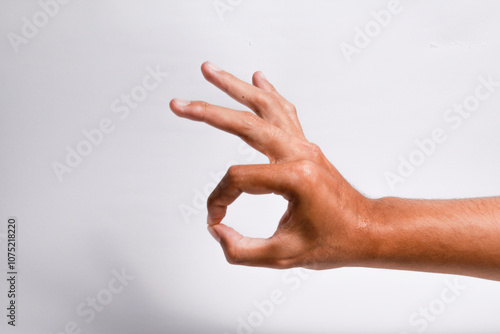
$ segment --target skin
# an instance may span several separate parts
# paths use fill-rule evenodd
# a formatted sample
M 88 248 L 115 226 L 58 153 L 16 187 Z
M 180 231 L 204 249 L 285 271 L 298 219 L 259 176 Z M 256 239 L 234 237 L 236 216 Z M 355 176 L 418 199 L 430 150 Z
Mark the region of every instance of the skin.
M 278 268 L 303 267 L 313 269 L 326 269 L 351 266 L 398 269 L 466 275 L 500 281 L 500 197 L 451 200 L 418 200 L 389 197 L 377 199 L 367 198 L 349 184 L 323 154 L 318 146 L 307 141 L 302 130 L 295 107 L 278 93 L 261 72 L 255 72 L 250 85 L 206 61 L 201 67 L 203 75 L 208 81 L 251 110 L 252 112 L 229 109 L 199 101 L 171 100 L 170 107 L 177 116 L 197 121 L 201 121 L 219 129 L 236 135 L 269 158 L 269 164 L 231 166 L 207 201 L 208 215 L 208 230 L 221 245 L 228 262 L 232 264 Z M 222 223 L 228 206 L 235 201 L 242 192 L 253 194 L 279 194 L 288 201 L 288 207 L 281 219 L 274 235 L 268 238 L 248 238 Z

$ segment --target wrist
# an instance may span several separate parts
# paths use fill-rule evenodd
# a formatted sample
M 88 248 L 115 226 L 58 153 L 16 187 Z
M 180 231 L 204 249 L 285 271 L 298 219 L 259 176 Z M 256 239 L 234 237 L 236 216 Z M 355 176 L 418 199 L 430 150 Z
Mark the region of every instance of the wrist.
M 389 236 L 390 232 L 395 230 L 387 227 L 387 222 L 394 222 L 397 217 L 394 213 L 398 211 L 398 198 L 387 197 L 376 199 L 364 198 L 361 202 L 358 212 L 358 217 L 355 228 L 355 233 L 359 250 L 358 255 L 353 266 L 368 267 L 381 267 L 383 259 L 390 250 L 391 245 L 395 240 L 394 236 Z

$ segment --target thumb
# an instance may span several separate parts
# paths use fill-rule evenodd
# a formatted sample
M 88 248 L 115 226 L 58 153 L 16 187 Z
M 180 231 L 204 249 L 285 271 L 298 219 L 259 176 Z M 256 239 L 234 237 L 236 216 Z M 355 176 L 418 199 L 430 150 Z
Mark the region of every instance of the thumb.
M 279 237 L 275 235 L 269 238 L 255 238 L 245 237 L 229 226 L 222 224 L 208 225 L 208 230 L 216 240 L 220 243 L 226 258 L 230 264 L 235 264 L 253 266 L 277 268 L 286 268 L 290 267 L 280 255 L 282 252 L 280 245 Z

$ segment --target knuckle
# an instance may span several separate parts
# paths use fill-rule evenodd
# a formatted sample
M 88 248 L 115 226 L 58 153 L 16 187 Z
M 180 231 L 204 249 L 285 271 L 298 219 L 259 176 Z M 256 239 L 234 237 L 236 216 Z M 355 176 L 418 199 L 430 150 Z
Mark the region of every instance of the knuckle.
M 225 175 L 219 184 L 221 188 L 227 188 L 231 187 L 236 186 L 241 179 L 242 169 L 243 167 L 239 165 L 233 165 L 228 168 L 228 169 Z
M 296 108 L 293 104 L 289 103 L 286 103 L 283 108 L 284 108 L 285 112 L 289 113 L 287 114 L 296 115 L 297 113 Z
M 322 155 L 322 152 L 319 146 L 313 143 L 308 143 L 308 150 L 312 153 L 314 157 L 318 157 Z
M 238 176 L 240 172 L 240 166 L 236 165 L 234 165 L 229 167 L 225 174 L 212 192 L 209 196 L 207 200 L 208 205 L 209 204 L 214 204 L 215 199 L 221 196 L 223 192 L 229 188 L 234 183 Z
M 231 182 L 235 180 L 238 176 L 240 173 L 240 166 L 236 165 L 233 165 L 229 167 L 226 174 L 227 178 L 227 181 Z
M 312 186 L 315 181 L 319 179 L 319 169 L 317 165 L 313 161 L 307 160 L 301 160 L 295 164 L 294 169 L 294 174 L 296 177 L 298 183 L 306 183 Z
M 192 109 L 196 112 L 201 112 L 205 111 L 208 107 L 208 103 L 204 101 L 194 101 L 190 104 Z
M 210 108 L 210 104 L 206 102 L 202 101 L 193 101 L 190 105 L 191 114 L 201 121 L 205 121 L 205 116 L 209 110 Z
M 207 207 L 213 207 L 216 203 L 216 196 L 218 192 L 218 186 L 217 186 L 212 193 L 208 196 L 207 201 Z
M 275 268 L 282 269 L 286 269 L 291 268 L 296 266 L 297 262 L 297 257 L 301 254 L 300 250 L 296 247 L 298 243 L 297 242 L 296 236 L 290 234 L 286 235 L 280 234 L 282 235 L 275 235 L 276 241 L 275 246 L 271 250 L 275 257 L 273 262 Z
M 198 107 L 202 110 L 200 110 L 201 120 L 204 121 L 205 121 L 206 118 L 205 118 L 207 114 L 210 110 L 211 106 L 209 103 L 205 102 L 201 102 L 200 107 Z
M 316 172 L 316 165 L 312 161 L 306 160 L 300 160 L 296 165 L 295 171 L 301 176 L 304 177 L 310 176 Z
M 236 246 L 232 244 L 228 244 L 227 246 L 226 244 L 226 251 L 225 253 L 227 262 L 234 265 L 235 264 L 240 264 L 242 263 L 238 250 Z
M 302 147 L 302 149 L 306 152 L 308 157 L 312 160 L 318 162 L 322 162 L 323 160 L 324 155 L 319 146 L 313 143 L 307 142 L 303 142 Z
M 250 112 L 248 112 L 244 114 L 245 116 L 241 118 L 242 123 L 242 125 L 246 130 L 255 128 L 260 120 L 259 116 L 256 115 Z
M 271 108 L 275 106 L 277 102 L 277 98 L 272 93 L 266 92 L 260 92 L 262 93 L 256 95 L 255 100 L 256 107 L 260 108 L 261 109 L 267 109 Z
M 202 105 L 201 107 L 202 102 L 200 101 L 192 101 L 189 106 L 191 111 L 195 113 L 200 113 L 201 110 L 202 112 Z
M 204 101 L 200 103 L 200 109 L 201 109 L 205 112 L 209 110 L 210 108 L 210 104 L 207 102 Z
M 282 258 L 284 259 L 279 259 L 275 260 L 274 267 L 277 269 L 286 269 L 293 268 L 294 266 L 294 262 L 292 259 L 288 258 Z

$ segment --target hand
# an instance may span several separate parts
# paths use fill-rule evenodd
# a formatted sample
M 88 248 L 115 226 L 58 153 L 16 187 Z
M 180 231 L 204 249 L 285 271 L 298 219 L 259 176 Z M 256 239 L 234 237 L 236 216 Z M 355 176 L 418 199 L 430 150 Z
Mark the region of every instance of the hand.
M 208 199 L 208 230 L 221 245 L 229 263 L 264 267 L 285 268 L 300 266 L 313 269 L 322 269 L 361 264 L 370 256 L 370 248 L 374 247 L 370 240 L 371 232 L 369 218 L 371 201 L 354 189 L 325 157 L 318 146 L 307 141 L 304 135 L 294 106 L 279 94 L 260 71 L 253 74 L 252 86 L 207 62 L 202 65 L 202 73 L 207 80 L 236 100 L 254 112 L 234 110 L 198 101 L 171 100 L 170 107 L 176 115 L 196 121 L 201 121 L 222 130 L 236 135 L 269 158 L 270 164 L 258 165 L 240 165 L 231 167 Z M 254 194 L 276 193 L 284 197 L 289 203 L 274 235 L 266 239 L 244 237 L 232 228 L 221 223 L 228 207 L 243 192 Z

